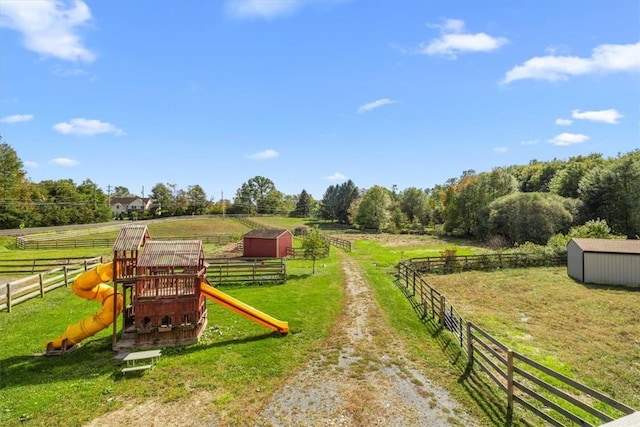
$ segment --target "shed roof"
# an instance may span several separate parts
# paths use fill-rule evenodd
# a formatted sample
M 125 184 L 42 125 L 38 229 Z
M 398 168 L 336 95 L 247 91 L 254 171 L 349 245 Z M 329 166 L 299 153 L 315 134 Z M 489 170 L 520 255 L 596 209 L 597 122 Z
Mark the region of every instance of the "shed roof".
M 112 251 L 136 250 L 143 246 L 146 240 L 150 238 L 150 236 L 146 225 L 139 225 L 126 225 L 122 227 L 114 242 Z
M 141 267 L 198 267 L 200 261 L 204 256 L 202 242 L 199 240 L 182 240 L 178 241 L 174 240 L 165 241 L 155 240 L 149 240 L 146 245 L 144 251 L 140 256 L 138 260 L 137 265 Z
M 589 238 L 573 238 L 572 240 L 585 252 L 619 253 L 632 254 L 640 254 L 640 240 L 603 239 Z
M 275 239 L 279 238 L 283 234 L 287 233 L 292 234 L 288 230 L 284 229 L 255 229 L 246 233 L 244 236 L 245 237 L 263 239 Z

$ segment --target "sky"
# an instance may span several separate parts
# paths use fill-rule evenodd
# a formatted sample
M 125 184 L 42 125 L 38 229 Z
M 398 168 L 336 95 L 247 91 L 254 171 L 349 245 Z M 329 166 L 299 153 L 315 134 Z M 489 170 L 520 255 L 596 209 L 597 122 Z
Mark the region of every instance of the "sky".
M 78 185 L 89 178 L 107 193 L 120 185 L 140 196 L 148 196 L 156 183 L 175 184 L 179 190 L 200 184 L 210 200 L 231 199 L 241 185 L 256 176 L 267 177 L 286 195 L 295 195 L 304 190 L 320 200 L 328 187 L 350 180 L 358 187 L 430 188 L 467 171 L 485 172 L 497 167 L 599 153 L 608 158 L 640 148 L 640 0 L 437 1 L 433 0 L 333 0 L 149 0 L 89 1 L 1 0 L 0 5 L 0 136 L 17 152 L 31 181 L 71 179 Z

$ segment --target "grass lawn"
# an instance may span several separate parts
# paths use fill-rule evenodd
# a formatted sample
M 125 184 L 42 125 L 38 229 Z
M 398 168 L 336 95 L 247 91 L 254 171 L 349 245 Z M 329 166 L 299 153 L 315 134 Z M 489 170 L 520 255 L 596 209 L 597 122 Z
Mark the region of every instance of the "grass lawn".
M 203 403 L 223 419 L 232 423 L 242 423 L 246 409 L 260 401 L 260 395 L 272 392 L 284 378 L 318 351 L 341 307 L 341 269 L 337 268 L 337 256 L 324 260 L 328 267 L 318 270 L 312 277 L 310 261 L 289 261 L 290 280 L 286 284 L 277 286 L 220 288 L 225 292 L 279 319 L 289 321 L 290 334 L 280 337 L 244 318 L 213 303 L 208 303 L 208 326 L 200 342 L 190 346 L 165 349 L 156 369 L 141 376 L 121 377 L 111 350 L 110 328 L 85 340 L 77 351 L 67 356 L 47 357 L 37 354 L 44 351 L 44 343 L 63 332 L 66 326 L 96 312 L 100 306 L 75 296 L 67 289 L 59 289 L 46 295 L 44 299 L 34 299 L 16 306 L 11 314 L 0 312 L 0 330 L 5 331 L 0 352 L 0 426 L 30 425 L 67 426 L 81 425 L 100 415 L 121 407 L 129 402 L 142 402 L 152 397 L 166 403 L 203 394 L 209 398 Z
M 551 268 L 507 269 L 490 273 L 480 272 L 468 272 L 459 274 L 427 277 L 428 282 L 446 296 L 465 318 L 473 322 L 513 349 L 549 367 L 588 385 L 632 407 L 640 408 L 640 293 L 637 289 L 579 284 L 569 277 L 564 267 Z

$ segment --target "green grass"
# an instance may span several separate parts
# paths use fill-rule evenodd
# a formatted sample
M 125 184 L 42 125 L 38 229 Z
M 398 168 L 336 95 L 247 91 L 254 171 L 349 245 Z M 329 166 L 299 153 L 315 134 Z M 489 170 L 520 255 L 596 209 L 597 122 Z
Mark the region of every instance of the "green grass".
M 451 247 L 450 242 L 434 241 L 430 238 L 431 245 L 419 246 L 410 245 L 390 250 L 386 245 L 370 241 L 358 241 L 351 255 L 360 263 L 367 281 L 372 286 L 377 301 L 390 321 L 393 332 L 405 340 L 408 344 L 409 353 L 407 357 L 420 365 L 428 367 L 428 377 L 441 387 L 445 388 L 477 418 L 482 425 L 493 426 L 507 425 L 506 416 L 506 394 L 495 388 L 486 375 L 474 371 L 466 372 L 466 359 L 462 354 L 456 340 L 448 333 L 437 328 L 434 323 L 420 319 L 407 297 L 394 281 L 395 265 L 401 258 L 424 256 L 443 247 Z M 513 419 L 512 426 L 529 426 L 531 422 L 518 416 Z M 402 251 L 405 257 L 399 256 Z M 464 251 L 472 251 L 470 247 Z
M 521 353 L 635 408 L 640 408 L 640 364 L 638 359 L 640 342 L 640 318 L 637 311 L 640 306 L 640 291 L 628 288 L 587 285 L 576 282 L 568 277 L 565 267 L 551 268 L 508 269 L 490 273 L 472 272 L 443 276 L 428 276 L 429 283 L 442 292 L 463 315 L 502 342 Z
M 256 399 L 256 389 L 269 394 L 289 374 L 318 351 L 341 307 L 341 274 L 335 255 L 325 260 L 327 268 L 317 269 L 315 275 L 310 275 L 310 261 L 292 261 L 288 264 L 293 277 L 284 285 L 259 287 L 222 288 L 225 292 L 279 319 L 289 321 L 290 333 L 280 338 L 264 328 L 213 303 L 208 303 L 209 324 L 200 342 L 190 346 L 165 349 L 156 369 L 142 376 L 121 377 L 111 350 L 110 328 L 85 340 L 77 351 L 67 356 L 47 357 L 38 354 L 44 350 L 44 343 L 63 332 L 67 324 L 76 322 L 98 310 L 99 306 L 75 296 L 67 289 L 60 289 L 47 294 L 44 299 L 34 299 L 17 306 L 11 314 L 0 313 L 0 330 L 5 331 L 0 349 L 0 426 L 18 426 L 29 420 L 28 425 L 63 426 L 81 425 L 100 415 L 123 406 L 127 402 L 141 402 L 153 397 L 169 402 L 187 398 L 197 391 L 206 391 L 218 396 L 208 404 L 223 418 L 240 422 L 245 418 L 244 408 Z

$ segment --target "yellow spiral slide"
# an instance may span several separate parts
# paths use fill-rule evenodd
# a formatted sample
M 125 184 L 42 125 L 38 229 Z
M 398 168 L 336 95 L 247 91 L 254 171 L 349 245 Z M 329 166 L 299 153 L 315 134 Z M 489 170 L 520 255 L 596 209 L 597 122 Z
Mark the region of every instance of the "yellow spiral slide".
M 105 283 L 113 279 L 113 268 L 112 263 L 100 264 L 100 265 L 77 276 L 72 285 L 72 290 L 76 295 L 89 300 L 96 300 L 102 304 L 101 310 L 77 323 L 69 325 L 64 333 L 55 339 L 47 342 L 47 352 L 59 349 L 66 349 L 95 334 L 114 322 L 114 303 L 116 304 L 115 317 L 122 311 L 123 299 L 121 294 L 116 295 L 113 288 Z

